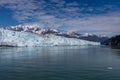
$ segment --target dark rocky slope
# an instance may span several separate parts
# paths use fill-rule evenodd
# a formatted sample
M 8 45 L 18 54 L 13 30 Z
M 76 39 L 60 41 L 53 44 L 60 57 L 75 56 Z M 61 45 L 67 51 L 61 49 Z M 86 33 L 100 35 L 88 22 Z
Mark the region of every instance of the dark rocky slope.
M 120 46 L 120 35 L 118 35 L 116 36 L 111 38 L 109 41 L 108 45 L 113 46 Z
M 101 43 L 103 45 L 108 45 L 112 47 L 120 47 L 120 35 L 116 35 L 118 36 L 115 36 Z

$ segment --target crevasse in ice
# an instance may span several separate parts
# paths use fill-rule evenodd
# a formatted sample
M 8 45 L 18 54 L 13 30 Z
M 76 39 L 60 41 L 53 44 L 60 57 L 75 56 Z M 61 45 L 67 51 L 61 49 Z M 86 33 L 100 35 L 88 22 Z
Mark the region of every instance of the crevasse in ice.
M 61 36 L 57 36 L 52 34 L 40 35 L 30 33 L 24 32 L 11 31 L 9 30 L 0 29 L 0 45 L 4 45 L 15 46 L 55 46 L 55 45 L 57 46 L 62 45 L 60 46 L 65 45 L 74 45 L 78 46 L 83 45 L 100 45 L 100 43 L 98 42 L 87 41 L 85 40 L 73 38 L 68 38 Z

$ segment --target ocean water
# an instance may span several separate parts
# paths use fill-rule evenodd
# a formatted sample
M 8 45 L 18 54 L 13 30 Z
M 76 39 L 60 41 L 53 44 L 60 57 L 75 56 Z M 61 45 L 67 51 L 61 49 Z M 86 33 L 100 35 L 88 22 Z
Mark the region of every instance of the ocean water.
M 7 47 L 0 48 L 0 80 L 120 80 L 120 49 L 113 49 L 109 47 L 103 46 L 57 46 L 53 47 L 21 47 L 15 48 L 16 47 L 11 47 L 5 48 Z

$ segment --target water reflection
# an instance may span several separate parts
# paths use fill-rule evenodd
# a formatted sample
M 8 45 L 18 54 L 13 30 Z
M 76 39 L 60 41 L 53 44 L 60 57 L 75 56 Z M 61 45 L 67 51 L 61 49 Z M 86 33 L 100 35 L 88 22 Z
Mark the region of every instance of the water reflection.
M 58 47 L 6 47 L 8 48 L 4 47 L 2 48 L 1 46 L 0 51 L 0 55 L 3 57 L 9 58 L 18 57 L 16 58 L 21 57 L 23 57 L 23 55 L 26 56 L 33 56 L 31 57 L 36 56 L 51 55 L 59 54 L 63 54 L 67 52 L 68 54 L 71 50 L 72 52 L 83 49 L 91 48 L 94 46 L 78 46 L 80 47 L 76 46 L 63 46 L 65 47 L 61 46 L 56 46 Z
M 120 49 L 120 46 L 111 46 L 112 49 Z
M 119 80 L 120 78 L 119 73 L 120 75 L 120 59 L 118 58 L 117 58 L 119 51 L 117 51 L 108 47 L 104 46 L 57 46 L 53 47 L 22 47 L 14 48 L 16 47 L 8 48 L 0 48 L 0 80 L 57 80 L 55 79 L 62 80 L 81 80 L 79 79 L 86 80 L 106 80 L 117 79 Z

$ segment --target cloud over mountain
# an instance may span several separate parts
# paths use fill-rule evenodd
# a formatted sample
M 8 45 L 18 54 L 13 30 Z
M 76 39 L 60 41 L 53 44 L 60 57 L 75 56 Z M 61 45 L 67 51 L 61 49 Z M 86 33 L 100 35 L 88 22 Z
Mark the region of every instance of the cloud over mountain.
M 68 30 L 82 31 L 87 32 L 87 31 L 90 32 L 98 34 L 107 34 L 105 35 L 118 34 L 120 31 L 120 17 L 119 13 L 120 11 L 118 5 L 116 5 L 109 3 L 103 4 L 102 2 L 102 0 L 100 4 L 98 3 L 96 3 L 101 6 L 93 6 L 92 7 L 92 3 L 89 2 L 89 4 L 85 3 L 82 3 L 82 0 L 79 2 L 76 0 L 72 1 L 64 0 L 0 0 L 0 8 L 4 8 L 8 9 L 12 11 L 12 17 L 17 21 L 20 23 L 31 23 L 29 24 L 35 23 L 40 25 L 43 27 L 49 27 L 61 29 Z M 120 2 L 117 2 L 115 3 L 120 4 Z

